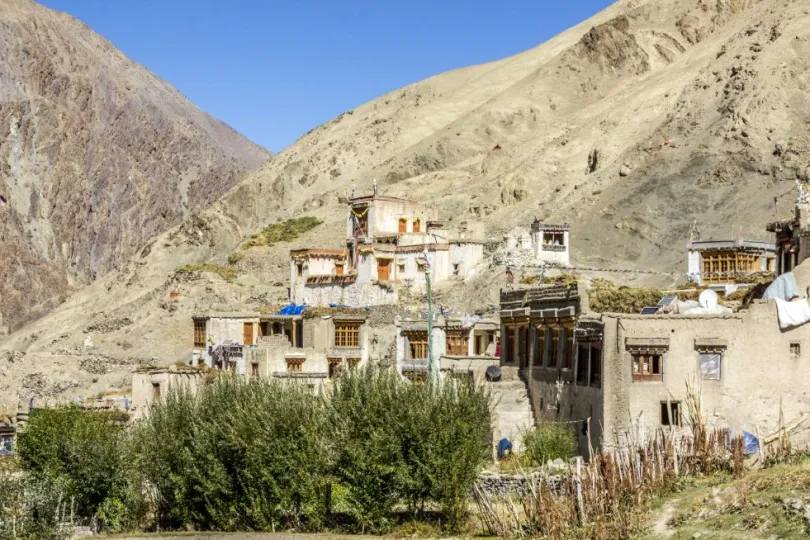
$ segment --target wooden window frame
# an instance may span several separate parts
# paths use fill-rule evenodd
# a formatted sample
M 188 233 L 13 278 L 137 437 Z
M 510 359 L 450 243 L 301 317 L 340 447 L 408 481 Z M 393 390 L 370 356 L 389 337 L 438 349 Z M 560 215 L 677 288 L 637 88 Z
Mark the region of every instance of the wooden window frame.
M 342 365 L 342 359 L 338 357 L 327 357 L 328 367 L 328 371 L 327 373 L 328 379 L 332 379 L 340 372 Z
M 536 365 L 543 366 L 545 361 L 545 346 L 546 342 L 545 338 L 546 334 L 546 327 L 541 325 L 541 326 L 536 327 L 536 344 L 537 358 Z
M 542 234 L 542 246 L 552 246 L 565 247 L 565 235 L 564 231 L 544 231 Z M 559 240 L 559 244 L 554 244 L 555 240 Z
M 563 327 L 565 330 L 565 349 L 563 352 L 562 365 L 562 369 L 572 370 L 574 366 L 575 348 L 575 336 L 574 334 L 575 330 L 573 325 L 566 325 Z
M 428 359 L 428 340 L 427 332 L 415 332 L 408 335 L 408 357 L 409 361 L 424 360 Z
M 421 219 L 419 218 L 414 218 L 412 221 L 412 232 L 415 233 L 420 233 L 421 231 Z
M 357 322 L 335 321 L 334 324 L 334 348 L 360 348 L 360 331 L 361 323 Z
M 407 218 L 399 218 L 398 221 L 398 233 L 402 234 L 403 233 L 407 233 Z
M 206 320 L 194 320 L 194 348 L 202 349 L 206 347 Z
M 347 365 L 349 369 L 355 369 L 359 366 L 361 359 L 357 357 L 347 357 L 346 360 Z
M 469 331 L 461 330 L 448 330 L 446 333 L 446 347 L 447 351 L 446 354 L 450 356 L 469 356 Z
M 591 347 L 589 343 L 577 343 L 577 352 L 578 350 L 575 378 L 576 384 L 580 386 L 587 386 L 589 383 L 589 359 Z
M 343 276 L 344 274 L 344 265 L 341 263 L 335 263 L 335 275 L 338 276 Z
M 260 376 L 259 367 L 259 363 L 257 362 L 252 362 L 251 365 L 251 377 L 255 378 Z
M 159 402 L 161 398 L 161 384 L 158 382 L 152 382 L 152 403 Z
M 296 265 L 296 275 L 299 279 L 303 277 L 303 266 L 304 266 L 302 262 L 297 262 Z
M 664 367 L 664 363 L 666 351 L 658 349 L 653 350 L 641 349 L 629 351 L 631 360 L 631 369 L 632 377 L 634 382 L 663 382 Z M 655 369 L 657 363 L 658 368 L 657 373 Z
M 590 343 L 590 357 L 588 381 L 589 386 L 597 388 L 601 388 L 602 378 L 602 347 L 598 346 L 594 343 Z
M 305 361 L 305 358 L 286 358 L 287 373 L 299 373 L 303 372 L 303 365 Z

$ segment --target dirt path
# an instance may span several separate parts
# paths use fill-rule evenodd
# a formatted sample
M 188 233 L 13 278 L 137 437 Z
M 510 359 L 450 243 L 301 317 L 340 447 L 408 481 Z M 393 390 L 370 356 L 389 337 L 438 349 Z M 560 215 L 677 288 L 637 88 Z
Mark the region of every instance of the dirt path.
M 652 532 L 657 536 L 662 537 L 668 537 L 673 536 L 676 532 L 675 530 L 669 527 L 668 523 L 673 516 L 675 511 L 675 505 L 678 501 L 674 500 L 666 503 L 660 510 L 654 523 Z

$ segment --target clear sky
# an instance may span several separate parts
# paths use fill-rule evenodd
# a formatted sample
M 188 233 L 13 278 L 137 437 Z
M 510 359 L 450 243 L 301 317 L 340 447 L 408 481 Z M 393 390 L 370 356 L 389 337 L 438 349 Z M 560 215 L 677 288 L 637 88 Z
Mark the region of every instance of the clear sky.
M 197 105 L 271 151 L 280 151 L 307 131 L 348 110 L 392 90 L 450 69 L 500 59 L 533 47 L 608 6 L 613 0 L 408 0 L 38 0 L 46 6 L 70 13 L 112 42 L 120 50 L 176 87 Z

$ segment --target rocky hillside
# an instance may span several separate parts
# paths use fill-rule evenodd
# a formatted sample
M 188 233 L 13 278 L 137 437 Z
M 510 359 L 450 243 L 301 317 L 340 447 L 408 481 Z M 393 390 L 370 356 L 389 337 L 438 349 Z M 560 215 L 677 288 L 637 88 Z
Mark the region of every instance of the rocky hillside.
M 572 223 L 573 261 L 578 265 L 658 271 L 649 278 L 663 285 L 678 281 L 685 270 L 684 244 L 693 219 L 700 223 L 704 238 L 765 237 L 764 224 L 776 215 L 787 215 L 795 200 L 795 179 L 807 180 L 810 142 L 810 7 L 802 0 L 625 0 L 536 48 L 498 62 L 445 73 L 385 95 L 312 130 L 192 220 L 149 241 L 133 260 L 74 296 L 47 317 L 13 334 L 0 347 L 0 394 L 62 396 L 126 385 L 132 363 L 150 358 L 166 363 L 187 359 L 192 339 L 190 313 L 215 306 L 254 307 L 283 300 L 288 273 L 287 250 L 305 245 L 339 246 L 345 231 L 345 208 L 337 200 L 353 185 L 367 193 L 375 176 L 383 193 L 413 198 L 435 206 L 451 227 L 462 229 L 472 220 L 482 220 L 495 241 L 505 231 L 537 217 Z M 246 237 L 274 221 L 304 214 L 316 216 L 326 223 L 293 242 L 246 250 L 238 249 Z M 503 279 L 495 264 L 480 278 L 445 299 L 473 299 L 486 308 Z M 225 264 L 215 272 L 179 270 L 182 264 Z
M 203 113 L 172 87 L 132 61 L 78 20 L 26 0 L 4 0 L 0 5 L 0 252 L 0 334 L 48 311 L 78 286 L 88 283 L 131 258 L 149 237 L 164 231 L 205 208 L 268 158 L 268 153 L 222 123 Z

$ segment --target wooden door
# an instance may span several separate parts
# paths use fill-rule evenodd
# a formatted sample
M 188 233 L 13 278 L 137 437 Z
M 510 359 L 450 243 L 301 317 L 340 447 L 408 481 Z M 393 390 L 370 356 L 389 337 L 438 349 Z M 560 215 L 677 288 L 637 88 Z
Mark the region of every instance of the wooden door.
M 244 323 L 243 328 L 243 346 L 250 346 L 254 344 L 253 339 L 253 323 L 251 322 L 249 323 Z
M 389 280 L 389 273 L 390 261 L 384 260 L 380 260 L 382 261 L 378 261 L 378 280 L 385 281 Z
M 412 228 L 414 233 L 419 233 L 421 230 L 421 224 L 420 219 L 414 219 Z
M 401 233 L 406 233 L 407 231 L 407 220 L 403 218 L 400 218 L 398 224 L 398 232 Z

